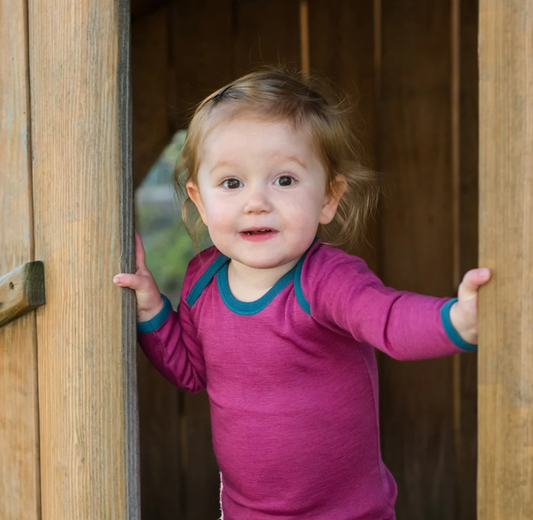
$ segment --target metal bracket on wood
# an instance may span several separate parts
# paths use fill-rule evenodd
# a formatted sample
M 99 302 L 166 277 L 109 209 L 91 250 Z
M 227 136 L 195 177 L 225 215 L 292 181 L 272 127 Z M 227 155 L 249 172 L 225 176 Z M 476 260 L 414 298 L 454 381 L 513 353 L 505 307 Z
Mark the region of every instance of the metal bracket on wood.
M 12 321 L 45 304 L 44 265 L 42 261 L 34 261 L 23 264 L 4 276 L 0 278 L 0 328 Z

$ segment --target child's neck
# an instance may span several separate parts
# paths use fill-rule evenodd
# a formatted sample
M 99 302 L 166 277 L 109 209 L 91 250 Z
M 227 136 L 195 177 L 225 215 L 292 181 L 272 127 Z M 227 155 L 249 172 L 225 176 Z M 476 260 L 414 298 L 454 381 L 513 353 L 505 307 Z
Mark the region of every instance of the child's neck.
M 262 297 L 274 284 L 297 264 L 299 257 L 290 262 L 281 266 L 269 269 L 259 269 L 250 267 L 234 260 L 231 260 L 228 266 L 228 282 L 232 295 L 239 300 L 245 302 L 249 302 L 254 301 Z

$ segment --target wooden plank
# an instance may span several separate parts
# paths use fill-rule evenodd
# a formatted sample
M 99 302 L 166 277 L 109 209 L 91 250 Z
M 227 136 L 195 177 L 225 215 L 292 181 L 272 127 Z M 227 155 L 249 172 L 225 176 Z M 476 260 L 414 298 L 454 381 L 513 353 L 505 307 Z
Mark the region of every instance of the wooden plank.
M 304 76 L 308 77 L 310 72 L 310 60 L 309 37 L 309 5 L 308 0 L 300 0 L 300 49 L 301 71 Z
M 177 0 L 173 3 L 172 26 L 172 54 L 170 62 L 172 81 L 169 101 L 171 105 L 171 127 L 172 131 L 186 128 L 196 105 L 216 89 L 233 79 L 234 73 L 232 50 L 232 33 L 233 29 L 232 10 L 233 0 Z
M 234 4 L 233 20 L 234 70 L 236 76 L 240 76 L 262 65 L 286 65 L 292 69 L 298 70 L 301 65 L 300 38 L 300 0 L 237 0 Z
M 377 170 L 385 173 L 389 179 L 386 196 L 381 209 L 381 230 L 380 273 L 386 284 L 398 288 L 439 296 L 453 295 L 455 288 L 453 282 L 453 198 L 451 168 L 451 52 L 450 33 L 451 21 L 450 2 L 446 0 L 427 2 L 423 0 L 382 0 L 381 5 L 381 58 Z M 415 520 L 455 520 L 453 417 L 453 374 L 451 358 L 407 363 L 384 358 L 380 366 L 381 423 L 383 457 L 398 482 L 397 517 Z
M 0 278 L 0 327 L 7 325 L 10 322 L 24 315 L 45 303 L 44 264 L 38 260 L 33 262 L 28 262 L 14 269 L 4 276 Z
M 0 274 L 5 274 L 19 265 L 34 259 L 31 187 L 30 146 L 27 7 L 24 0 L 10 0 L 1 4 L 0 11 Z M 40 520 L 39 437 L 37 391 L 37 364 L 35 314 L 31 313 L 0 329 L 0 498 L 0 517 L 4 520 Z
M 131 96 L 129 86 L 129 2 L 105 0 L 57 1 L 53 9 L 39 1 L 30 0 L 29 5 L 33 179 L 36 257 L 45 261 L 47 269 L 47 305 L 37 310 L 39 402 L 41 450 L 42 518 L 56 520 L 139 519 L 138 455 L 135 346 L 135 304 L 133 291 L 116 290 L 111 281 L 114 273 L 134 271 L 131 154 Z
M 531 65 L 533 42 L 533 0 L 516 1 L 480 0 L 479 19 L 479 69 L 480 253 L 480 264 L 494 269 L 494 280 L 481 292 L 479 343 L 479 455 L 478 520 L 510 519 L 523 520 L 533 518 L 533 330 L 533 183 L 532 179 L 533 165 L 533 71 Z
M 182 394 L 181 410 L 182 428 L 182 458 L 185 477 L 183 498 L 186 513 L 184 519 L 189 520 L 204 520 L 208 518 L 218 518 L 220 514 L 220 480 L 217 463 L 213 453 L 211 433 L 209 405 L 206 392 L 193 395 Z
M 132 22 L 136 22 L 145 17 L 149 17 L 155 12 L 161 11 L 161 7 L 169 4 L 172 0 L 130 0 L 131 10 L 131 14 Z
M 456 285 L 466 271 L 478 266 L 478 119 L 479 115 L 478 90 L 477 42 L 478 24 L 478 0 L 463 0 L 459 3 L 458 46 L 459 70 L 459 111 L 457 144 L 458 148 L 459 181 L 458 188 L 458 245 Z M 455 383 L 458 390 L 458 407 L 455 411 L 456 451 L 456 520 L 470 520 L 476 518 L 477 446 L 477 353 L 467 355 L 455 357 L 456 370 L 454 374 Z
M 170 106 L 168 97 L 170 81 L 169 73 L 170 17 L 170 6 L 166 4 L 157 10 L 134 21 L 132 25 L 131 53 L 133 113 L 133 159 L 134 187 L 138 187 L 164 148 L 170 141 L 172 136 L 170 131 L 169 114 Z
M 139 348 L 138 356 L 140 437 L 141 441 L 141 496 L 142 518 L 162 520 L 186 520 L 183 496 L 181 434 L 180 405 L 180 391 L 168 383 L 153 367 Z
M 347 97 L 347 104 L 352 106 L 352 115 L 356 131 L 364 152 L 363 162 L 370 168 L 375 167 L 375 129 L 376 107 L 375 100 L 376 82 L 374 29 L 374 0 L 362 0 L 355 2 L 348 0 L 309 0 L 310 64 L 313 73 L 326 77 L 333 89 Z M 363 257 L 372 269 L 377 270 L 377 231 L 375 222 L 371 221 L 366 243 L 349 252 Z

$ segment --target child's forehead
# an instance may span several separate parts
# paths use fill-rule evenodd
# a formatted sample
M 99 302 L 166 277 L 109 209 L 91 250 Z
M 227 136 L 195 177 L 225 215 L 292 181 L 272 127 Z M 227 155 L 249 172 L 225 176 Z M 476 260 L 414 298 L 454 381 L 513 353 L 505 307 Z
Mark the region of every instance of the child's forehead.
M 216 114 L 214 117 L 211 117 L 206 129 L 206 136 L 221 129 L 231 128 L 247 132 L 252 128 L 259 129 L 282 129 L 294 135 L 303 136 L 307 135 L 307 128 L 297 124 L 288 118 L 277 117 L 248 110 L 229 113 Z
M 267 155 L 278 156 L 289 156 L 298 157 L 312 152 L 312 142 L 311 137 L 307 129 L 299 127 L 286 119 L 277 119 L 255 114 L 238 115 L 238 117 L 222 118 L 208 128 L 204 136 L 203 142 L 204 146 L 203 153 L 209 153 L 222 154 L 226 156 L 243 152 L 260 151 Z

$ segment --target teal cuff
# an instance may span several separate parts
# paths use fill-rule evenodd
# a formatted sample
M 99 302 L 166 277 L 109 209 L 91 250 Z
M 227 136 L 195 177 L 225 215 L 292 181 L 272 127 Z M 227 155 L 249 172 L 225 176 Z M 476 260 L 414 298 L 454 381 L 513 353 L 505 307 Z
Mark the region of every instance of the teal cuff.
M 455 345 L 460 348 L 466 351 L 476 351 L 478 347 L 476 345 L 466 342 L 459 334 L 451 322 L 450 315 L 450 310 L 453 304 L 459 300 L 457 298 L 453 298 L 444 304 L 441 308 L 441 317 L 444 328 L 448 336 Z
M 172 306 L 170 301 L 165 295 L 161 294 L 164 303 L 163 307 L 156 316 L 149 320 L 137 323 L 137 333 L 150 333 L 156 331 L 166 320 L 170 314 L 172 310 Z

